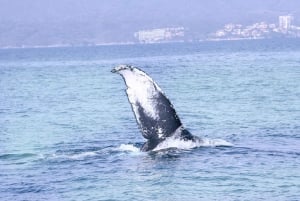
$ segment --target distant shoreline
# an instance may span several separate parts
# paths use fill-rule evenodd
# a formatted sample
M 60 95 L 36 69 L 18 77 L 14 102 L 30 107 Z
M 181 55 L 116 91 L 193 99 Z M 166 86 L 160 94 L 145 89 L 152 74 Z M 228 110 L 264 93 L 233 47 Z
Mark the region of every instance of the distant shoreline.
M 68 44 L 46 45 L 26 46 L 12 46 L 0 47 L 0 49 L 30 49 L 47 48 L 60 48 L 77 47 L 92 47 L 105 46 L 109 46 L 126 45 L 134 45 L 139 43 L 103 43 L 103 44 L 85 45 L 72 45 Z
M 300 41 L 300 38 L 228 38 L 226 39 L 210 39 L 195 41 L 167 41 L 152 43 L 138 43 L 134 42 L 120 43 L 108 43 L 89 45 L 77 45 L 59 44 L 49 45 L 23 46 L 12 46 L 0 47 L 0 50 L 19 49 L 34 49 L 55 48 L 70 48 L 75 47 L 73 48 L 86 47 L 95 47 L 116 46 L 137 45 L 149 45 L 170 44 L 179 44 L 177 43 L 183 44 L 187 44 L 196 43 L 194 44 L 200 43 L 198 44 L 210 42 L 214 43 L 223 42 L 227 42 L 246 41 L 248 42 L 257 41 Z

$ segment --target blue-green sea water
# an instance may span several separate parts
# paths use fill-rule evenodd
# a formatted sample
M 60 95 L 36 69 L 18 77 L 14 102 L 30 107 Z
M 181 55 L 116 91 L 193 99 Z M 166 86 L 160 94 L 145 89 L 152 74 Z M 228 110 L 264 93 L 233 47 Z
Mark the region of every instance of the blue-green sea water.
M 92 200 L 242 200 L 300 200 L 300 40 L 262 41 L 241 41 L 165 44 L 54 48 L 18 49 L 0 49 L 0 201 L 21 200 Z M 232 144 L 232 146 L 206 146 L 190 149 L 179 149 L 173 148 L 156 152 L 143 153 L 138 150 L 145 141 L 138 128 L 125 93 L 125 85 L 121 77 L 111 73 L 111 69 L 120 64 L 132 64 L 144 70 L 156 81 L 171 101 L 183 123 L 193 134 L 206 139 L 220 139 Z

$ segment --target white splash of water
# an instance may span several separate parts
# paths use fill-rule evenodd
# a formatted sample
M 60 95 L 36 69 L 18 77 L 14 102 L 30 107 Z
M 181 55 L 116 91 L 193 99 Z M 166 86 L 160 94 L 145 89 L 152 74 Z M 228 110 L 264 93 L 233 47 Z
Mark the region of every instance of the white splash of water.
M 119 148 L 118 149 L 119 151 L 123 151 L 136 152 L 140 152 L 140 149 L 131 144 L 121 144 Z
M 168 138 L 158 145 L 153 151 L 159 151 L 159 150 L 171 148 L 184 149 L 186 150 L 195 148 L 200 147 L 208 147 L 227 146 L 234 146 L 231 143 L 221 139 L 211 139 L 205 138 L 200 140 L 192 141 L 188 140 L 186 141 L 179 138 L 169 137 L 171 138 Z
M 65 159 L 76 160 L 80 160 L 97 155 L 97 153 L 95 152 L 84 152 L 82 153 L 74 154 L 70 155 L 66 154 L 52 154 L 50 157 L 50 159 Z
M 76 154 L 69 156 L 70 159 L 76 160 L 85 159 L 83 158 L 94 156 L 98 154 L 94 152 L 86 152 L 82 153 Z
M 213 139 L 203 138 L 205 139 L 201 139 L 203 140 L 203 144 L 200 146 L 206 147 L 204 146 L 209 147 L 225 146 L 233 146 L 233 144 L 222 139 Z

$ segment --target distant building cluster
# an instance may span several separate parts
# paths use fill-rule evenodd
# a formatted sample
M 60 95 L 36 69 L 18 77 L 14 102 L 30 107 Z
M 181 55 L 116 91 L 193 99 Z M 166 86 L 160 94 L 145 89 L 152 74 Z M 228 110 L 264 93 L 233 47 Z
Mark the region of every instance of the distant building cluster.
M 292 15 L 284 15 L 278 17 L 278 22 L 276 23 L 258 22 L 251 25 L 246 26 L 241 24 L 237 24 L 231 23 L 227 24 L 221 29 L 211 34 L 204 36 L 204 40 L 235 40 L 256 39 L 279 38 L 285 38 L 283 37 L 292 38 L 300 38 L 300 27 L 293 24 L 294 18 Z M 139 43 L 156 43 L 173 42 L 190 41 L 199 40 L 195 38 L 190 40 L 188 36 L 189 32 L 186 36 L 185 31 L 186 31 L 184 27 L 174 27 L 172 28 L 168 27 L 166 28 L 161 28 L 145 30 L 141 30 L 134 33 L 134 36 Z
M 177 27 L 173 28 L 165 28 L 146 30 L 142 30 L 134 33 L 135 38 L 141 43 L 150 43 L 169 42 L 179 41 L 183 40 L 185 34 L 184 29 L 183 27 Z
M 289 15 L 284 16 L 279 16 L 279 20 L 278 25 L 274 24 L 269 24 L 265 22 L 254 23 L 254 24 L 248 26 L 244 26 L 240 24 L 235 24 L 231 23 L 224 26 L 224 28 L 217 31 L 209 36 L 208 40 L 225 40 L 248 39 L 259 39 L 275 37 L 300 37 L 300 27 L 294 26 L 292 22 L 293 22 L 293 16 Z

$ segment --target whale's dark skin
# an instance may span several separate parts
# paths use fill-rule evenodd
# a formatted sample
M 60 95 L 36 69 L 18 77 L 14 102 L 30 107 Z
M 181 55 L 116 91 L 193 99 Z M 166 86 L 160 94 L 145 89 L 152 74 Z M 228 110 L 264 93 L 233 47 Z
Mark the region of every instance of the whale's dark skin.
M 127 87 L 127 95 L 130 103 L 143 136 L 147 141 L 141 148 L 142 151 L 150 151 L 156 148 L 159 143 L 163 142 L 167 138 L 171 136 L 185 140 L 197 141 L 201 139 L 195 136 L 194 136 L 187 130 L 183 126 L 173 106 L 169 100 L 160 89 L 156 83 L 144 72 L 137 68 L 127 65 L 122 65 L 117 67 L 112 70 L 113 73 L 119 73 L 123 78 Z M 150 104 L 145 107 L 145 103 L 140 100 L 139 97 L 135 97 L 135 88 L 139 88 L 136 90 L 143 90 L 146 94 L 147 100 Z M 151 114 L 149 111 L 149 107 L 155 111 L 155 115 Z M 140 78 L 142 80 L 141 85 L 137 86 Z M 135 83 L 131 83 L 132 79 L 134 79 Z M 145 89 L 141 88 L 145 85 Z

